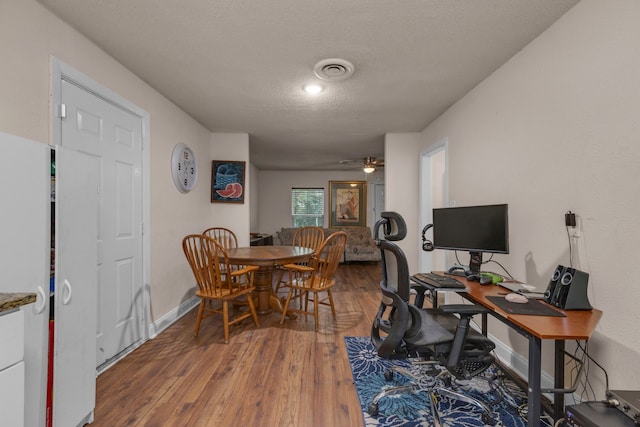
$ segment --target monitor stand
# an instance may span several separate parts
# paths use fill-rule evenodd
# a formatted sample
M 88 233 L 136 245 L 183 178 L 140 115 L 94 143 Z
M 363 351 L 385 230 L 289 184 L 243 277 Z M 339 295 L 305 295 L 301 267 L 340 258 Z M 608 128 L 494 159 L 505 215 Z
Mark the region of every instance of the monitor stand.
M 452 275 L 460 276 L 464 277 L 477 276 L 479 281 L 480 270 L 481 272 L 482 256 L 482 252 L 470 252 L 470 262 L 468 267 L 456 264 L 452 266 L 447 270 L 447 274 Z
M 469 269 L 470 273 L 469 274 L 479 275 L 481 270 L 482 258 L 482 252 L 470 252 L 470 256 Z

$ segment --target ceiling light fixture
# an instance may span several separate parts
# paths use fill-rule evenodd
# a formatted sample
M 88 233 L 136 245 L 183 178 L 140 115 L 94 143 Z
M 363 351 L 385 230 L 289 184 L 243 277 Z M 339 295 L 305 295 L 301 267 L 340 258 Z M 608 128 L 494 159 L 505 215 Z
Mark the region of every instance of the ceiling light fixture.
M 377 169 L 374 166 L 370 165 L 365 165 L 363 169 L 364 172 L 368 174 L 371 173 L 372 173 Z
M 302 87 L 302 88 L 306 93 L 314 95 L 319 93 L 323 91 L 324 90 L 324 86 L 317 84 L 307 84 Z

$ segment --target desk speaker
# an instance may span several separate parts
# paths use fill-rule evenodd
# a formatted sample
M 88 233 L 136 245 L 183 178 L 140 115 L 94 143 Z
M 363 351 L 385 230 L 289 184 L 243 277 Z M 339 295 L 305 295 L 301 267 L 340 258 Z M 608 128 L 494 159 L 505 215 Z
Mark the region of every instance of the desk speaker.
M 544 301 L 552 305 L 555 305 L 555 300 L 554 298 L 557 286 L 559 286 L 559 282 L 565 267 L 561 265 L 558 265 L 553 274 L 546 290 L 543 297 Z
M 555 306 L 564 310 L 591 310 L 592 306 L 589 302 L 587 292 L 589 274 L 571 267 L 560 266 L 555 270 L 545 294 L 545 301 Z

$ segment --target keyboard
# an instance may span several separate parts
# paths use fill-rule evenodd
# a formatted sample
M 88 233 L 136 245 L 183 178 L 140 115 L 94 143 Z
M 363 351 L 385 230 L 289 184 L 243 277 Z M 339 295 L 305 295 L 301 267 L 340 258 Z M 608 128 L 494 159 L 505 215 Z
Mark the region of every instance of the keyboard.
M 466 289 L 464 284 L 458 280 L 452 277 L 446 276 L 441 275 L 433 273 L 417 273 L 412 276 L 411 279 L 416 282 L 422 284 L 435 288 L 462 289 Z

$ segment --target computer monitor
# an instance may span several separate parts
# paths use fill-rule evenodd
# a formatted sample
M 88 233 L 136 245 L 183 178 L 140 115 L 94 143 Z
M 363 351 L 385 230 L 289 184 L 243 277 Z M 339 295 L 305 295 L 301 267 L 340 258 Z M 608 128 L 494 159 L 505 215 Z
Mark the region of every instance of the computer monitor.
M 468 251 L 470 255 L 470 263 L 464 274 L 479 274 L 482 261 L 482 253 L 509 253 L 508 224 L 508 204 L 503 204 L 491 205 L 443 208 L 433 209 L 433 245 L 435 249 L 441 249 L 461 251 Z

